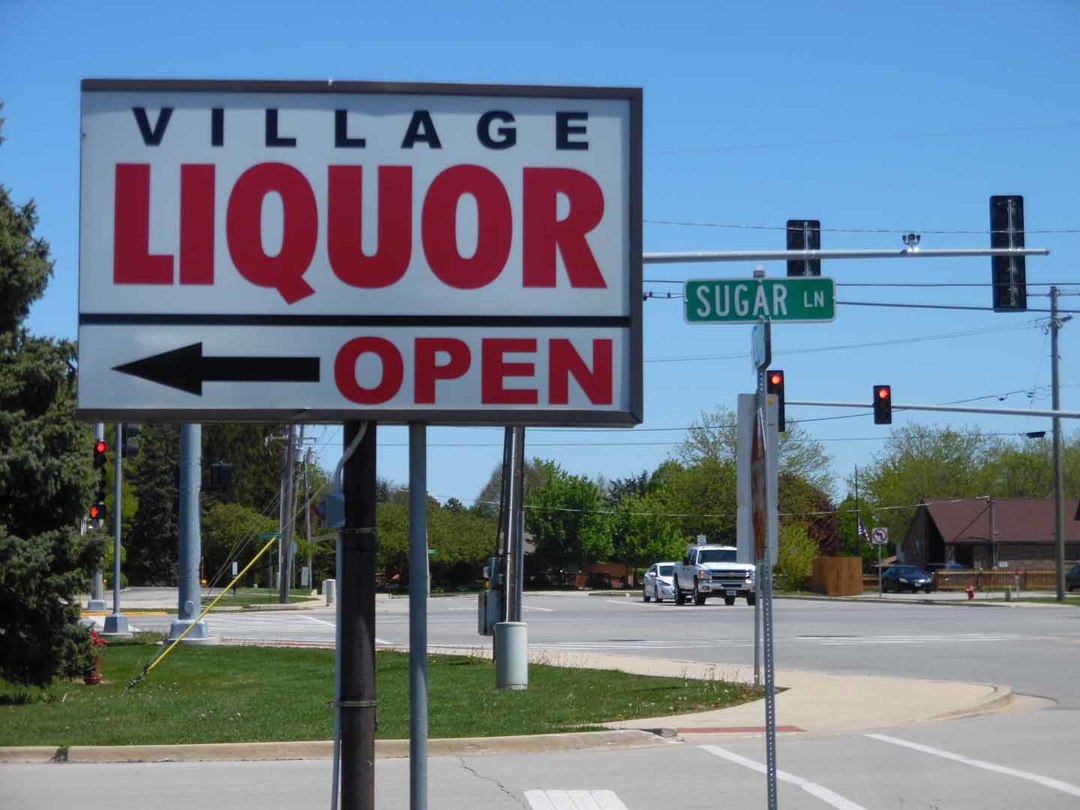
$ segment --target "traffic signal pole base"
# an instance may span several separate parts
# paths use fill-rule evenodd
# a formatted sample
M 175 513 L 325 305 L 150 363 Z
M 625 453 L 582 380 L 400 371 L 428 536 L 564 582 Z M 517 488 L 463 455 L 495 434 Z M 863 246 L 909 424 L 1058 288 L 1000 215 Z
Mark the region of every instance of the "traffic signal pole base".
M 496 687 L 502 690 L 526 690 L 528 685 L 527 624 L 520 622 L 500 622 L 495 624 L 494 654 L 496 667 Z
M 170 643 L 178 639 L 186 632 L 187 634 L 180 643 L 218 644 L 220 638 L 210 635 L 205 620 L 196 622 L 187 618 L 181 620 L 175 620 L 171 623 L 169 635 L 165 643 Z
M 103 635 L 108 636 L 130 637 L 132 634 L 128 623 L 128 619 L 125 615 L 118 613 L 114 613 L 105 617 Z

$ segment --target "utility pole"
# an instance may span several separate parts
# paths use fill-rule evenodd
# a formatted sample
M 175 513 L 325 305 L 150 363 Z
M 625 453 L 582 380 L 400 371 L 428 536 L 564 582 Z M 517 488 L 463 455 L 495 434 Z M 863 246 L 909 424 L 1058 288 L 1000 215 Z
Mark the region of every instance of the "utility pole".
M 294 478 L 296 425 L 290 423 L 288 431 L 285 450 L 285 463 L 282 492 L 282 505 L 281 538 L 279 544 L 279 602 L 285 604 L 289 603 L 291 558 L 295 524 L 295 501 Z
M 1053 504 L 1054 516 L 1056 587 L 1056 597 L 1058 602 L 1064 602 L 1066 597 L 1064 517 L 1061 422 L 1059 416 L 1053 416 L 1052 421 L 1052 449 L 1054 488 L 1054 500 Z M 1053 285 L 1050 290 L 1051 308 L 1050 328 L 1051 338 L 1052 409 L 1057 412 L 1060 408 L 1059 362 L 1059 346 L 1058 333 L 1063 321 L 1058 318 L 1060 289 Z
M 311 515 L 309 469 L 312 455 L 312 449 L 308 447 L 305 453 L 304 468 L 304 510 L 305 542 L 307 550 L 308 589 L 315 589 L 311 540 Z

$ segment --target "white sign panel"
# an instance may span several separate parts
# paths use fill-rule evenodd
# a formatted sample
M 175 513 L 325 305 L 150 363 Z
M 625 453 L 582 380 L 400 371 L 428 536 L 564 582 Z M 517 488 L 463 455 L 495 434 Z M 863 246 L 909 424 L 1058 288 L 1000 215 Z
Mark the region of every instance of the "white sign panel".
M 83 82 L 80 267 L 80 414 L 93 419 L 255 419 L 425 421 L 436 423 L 636 424 L 641 421 L 641 92 L 635 89 L 422 85 L 87 80 Z
M 888 543 L 889 536 L 888 527 L 876 527 L 871 530 L 870 540 L 871 544 L 878 545 L 884 545 Z

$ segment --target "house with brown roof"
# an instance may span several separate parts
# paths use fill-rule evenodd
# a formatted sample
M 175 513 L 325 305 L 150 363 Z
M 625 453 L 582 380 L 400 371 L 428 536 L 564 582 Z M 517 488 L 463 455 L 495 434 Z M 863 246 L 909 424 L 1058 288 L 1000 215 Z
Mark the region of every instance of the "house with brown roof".
M 903 561 L 918 565 L 934 563 L 955 562 L 966 568 L 993 568 L 1004 562 L 1011 568 L 1036 569 L 1053 569 L 1055 544 L 1052 499 L 998 498 L 980 498 L 924 502 L 919 506 L 902 544 Z M 1080 560 L 1080 499 L 1067 499 L 1064 504 L 1065 556 L 1067 561 Z

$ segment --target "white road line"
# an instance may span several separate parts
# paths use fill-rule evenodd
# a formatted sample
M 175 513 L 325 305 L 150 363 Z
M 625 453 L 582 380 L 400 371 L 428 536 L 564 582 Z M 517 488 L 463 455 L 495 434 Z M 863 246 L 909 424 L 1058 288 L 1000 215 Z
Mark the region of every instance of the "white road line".
M 866 810 L 863 806 L 845 798 L 819 784 L 795 775 L 777 769 L 777 779 L 794 785 L 838 810 Z M 763 774 L 767 771 L 765 765 L 716 746 L 707 745 L 699 747 L 714 755 Z
M 555 612 L 555 609 L 549 608 L 540 607 L 536 606 L 524 605 L 523 608 L 524 611 L 552 612 Z
M 333 622 L 326 621 L 302 614 L 301 618 L 330 627 L 334 627 L 335 626 Z
M 524 795 L 532 810 L 627 810 L 626 806 L 612 790 L 526 790 Z
M 871 733 L 864 736 L 875 740 L 900 746 L 978 768 L 1034 782 L 1045 787 L 1060 791 L 1080 798 L 1080 786 L 1060 780 L 982 760 L 974 759 L 940 749 L 908 741 L 887 735 Z

